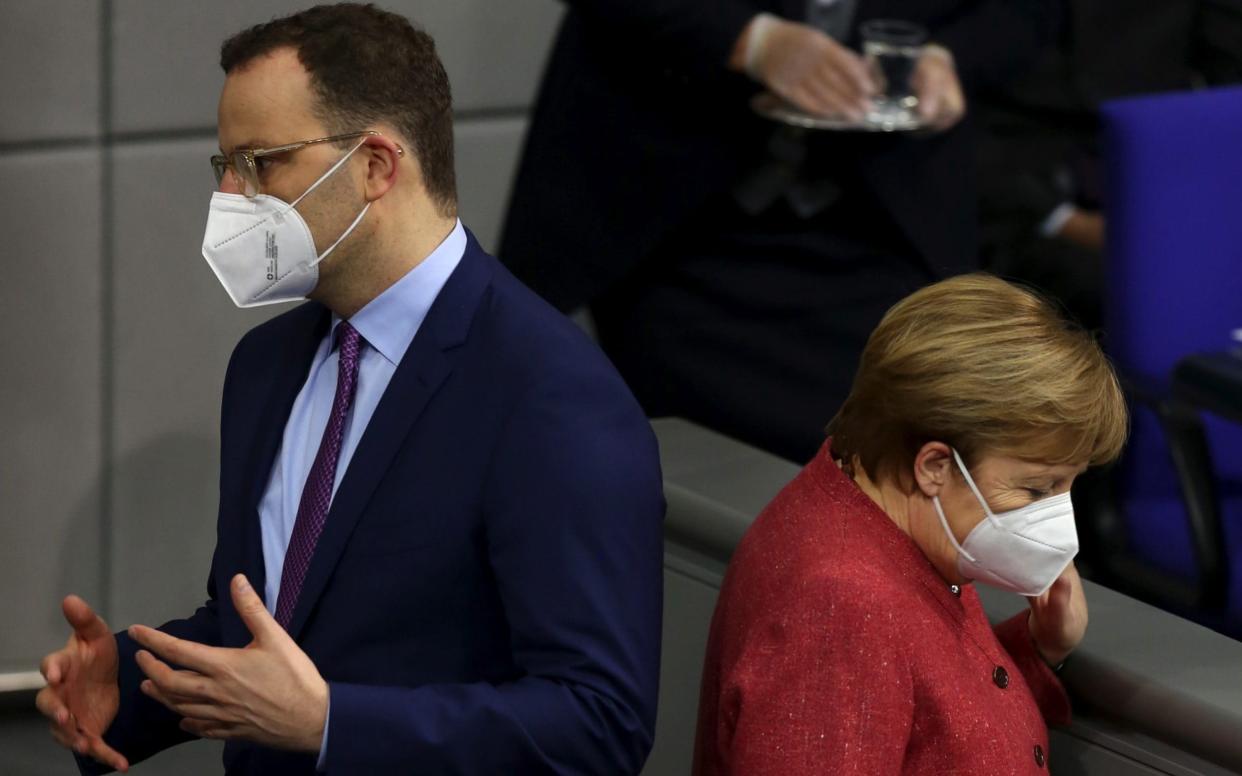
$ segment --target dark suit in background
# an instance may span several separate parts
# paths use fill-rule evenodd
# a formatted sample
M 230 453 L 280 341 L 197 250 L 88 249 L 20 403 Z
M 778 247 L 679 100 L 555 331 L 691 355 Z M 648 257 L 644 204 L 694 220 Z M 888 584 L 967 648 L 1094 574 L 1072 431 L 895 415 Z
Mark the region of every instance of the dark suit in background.
M 978 107 L 984 129 L 979 156 L 983 259 L 986 266 L 998 273 L 1028 281 L 1060 300 L 1082 323 L 1092 328 L 1101 324 L 1101 300 L 1104 281 L 1102 246 L 1087 244 L 1071 235 L 1041 235 L 1040 229 L 1060 206 L 1070 205 L 1092 215 L 1102 210 L 1101 151 L 1098 141 L 1098 108 L 1103 101 L 1124 96 L 1182 90 L 1242 81 L 1242 0 L 1165 0 L 1137 5 L 1129 0 L 1073 0 L 1065 6 L 1056 45 L 1048 49 L 1028 73 L 982 98 Z
M 564 312 L 590 304 L 602 343 L 650 415 L 680 414 L 793 459 L 809 458 L 822 440 L 822 429 L 845 396 L 864 340 L 889 305 L 926 282 L 973 268 L 976 254 L 975 182 L 968 173 L 975 152 L 969 122 L 936 136 L 790 132 L 753 115 L 747 102 L 760 86 L 725 68 L 731 50 L 748 21 L 762 10 L 798 20 L 805 14 L 805 2 L 678 0 L 583 0 L 571 2 L 548 66 L 510 206 L 499 256 L 527 283 Z M 1052 30 L 1043 0 L 859 0 L 847 43 L 856 46 L 857 23 L 870 18 L 906 18 L 926 25 L 933 39 L 953 51 L 968 97 L 1032 59 Z

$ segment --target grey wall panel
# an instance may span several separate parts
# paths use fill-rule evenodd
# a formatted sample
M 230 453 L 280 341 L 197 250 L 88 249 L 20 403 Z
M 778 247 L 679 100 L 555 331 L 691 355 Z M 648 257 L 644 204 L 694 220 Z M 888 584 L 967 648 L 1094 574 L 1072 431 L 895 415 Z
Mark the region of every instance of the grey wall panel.
M 450 78 L 457 110 L 524 108 L 532 103 L 564 4 L 553 0 L 432 0 L 391 0 L 386 6 L 402 12 L 425 27 L 437 41 L 437 48 Z
M 284 309 L 285 305 L 243 311 L 234 307 L 199 253 L 213 181 L 206 160 L 216 143 L 206 140 L 126 145 L 115 150 L 114 320 L 116 344 L 112 357 L 114 378 L 113 544 L 112 585 L 115 618 L 120 626 L 136 621 L 154 623 L 188 613 L 202 600 L 214 538 L 217 498 L 219 401 L 224 372 L 232 348 L 247 329 Z
M 196 3 L 171 3 L 160 0 L 114 0 L 112 19 L 113 119 L 116 132 L 215 127 L 216 106 L 223 75 L 218 65 L 220 45 L 227 36 L 247 26 L 306 7 L 312 3 L 295 0 L 264 0 L 255 3 L 242 0 Z
M 476 235 L 485 249 L 492 251 L 496 249 L 511 185 L 518 160 L 527 123 L 524 118 L 472 121 L 459 121 L 455 128 L 456 162 L 460 216 L 462 220 Z
M 99 3 L 79 0 L 6 0 L 0 13 L 0 73 L 4 74 L 0 84 L 0 141 L 93 136 L 99 134 L 99 81 L 100 59 Z
M 0 446 L 0 591 L 0 671 L 32 671 L 48 649 L 63 644 L 67 634 L 58 601 L 70 591 L 99 604 L 100 559 L 98 555 L 101 443 L 100 320 L 100 159 L 98 151 L 67 151 L 0 157 L 0 230 L 5 236 L 4 266 L 8 276 L 0 289 L 0 426 L 6 442 Z
M 122 131 L 212 127 L 215 123 L 216 102 L 223 77 L 218 66 L 219 47 L 223 39 L 249 25 L 309 6 L 306 0 L 222 1 L 207 3 L 169 3 L 158 0 L 114 0 L 113 34 L 115 129 Z M 433 34 L 450 77 L 457 110 L 520 108 L 530 103 L 561 8 L 554 0 L 516 0 L 500 3 L 489 0 L 400 0 L 382 4 L 408 16 Z

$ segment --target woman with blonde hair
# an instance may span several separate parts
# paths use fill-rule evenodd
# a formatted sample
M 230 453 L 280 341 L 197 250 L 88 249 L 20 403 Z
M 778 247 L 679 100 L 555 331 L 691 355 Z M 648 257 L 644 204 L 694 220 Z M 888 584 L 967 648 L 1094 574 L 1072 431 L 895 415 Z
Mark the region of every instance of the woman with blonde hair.
M 1127 414 L 1116 376 L 1097 344 L 1035 295 L 989 275 L 965 275 L 926 287 L 893 306 L 868 340 L 850 395 L 829 426 L 830 437 L 819 453 L 756 519 L 732 558 L 715 611 L 703 676 L 694 771 L 699 775 L 1046 773 L 1049 723 L 1068 722 L 1070 703 L 1054 672 L 1085 635 L 1086 601 L 1072 561 L 1078 547 L 1069 487 L 1085 468 L 1115 460 L 1127 434 Z M 974 580 L 1029 597 L 1029 608 L 992 628 L 973 587 Z

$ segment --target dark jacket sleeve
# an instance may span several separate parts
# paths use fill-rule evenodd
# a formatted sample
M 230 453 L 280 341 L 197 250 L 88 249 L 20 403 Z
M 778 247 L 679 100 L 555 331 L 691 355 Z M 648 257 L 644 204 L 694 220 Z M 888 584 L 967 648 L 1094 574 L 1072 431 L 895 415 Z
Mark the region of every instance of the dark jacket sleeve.
M 511 681 L 388 687 L 332 682 L 326 767 L 329 773 L 391 773 L 415 765 L 425 773 L 480 773 L 632 774 L 640 771 L 653 741 L 658 679 L 662 600 L 662 485 L 654 436 L 637 406 L 598 357 L 574 375 L 555 370 L 519 394 L 493 455 L 482 498 L 486 549 L 510 629 L 510 650 L 523 675 Z
M 983 89 L 1002 82 L 1033 62 L 1044 47 L 1051 44 L 1057 27 L 1059 3 L 1055 0 L 974 0 L 959 16 L 934 32 L 933 40 L 953 52 L 960 80 L 968 91 Z
M 595 23 L 601 24 L 610 30 L 610 35 L 630 38 L 633 44 L 624 48 L 636 58 L 648 58 L 654 55 L 693 71 L 724 70 L 734 46 L 749 20 L 760 12 L 755 6 L 743 0 L 634 0 L 566 0 L 567 4 Z

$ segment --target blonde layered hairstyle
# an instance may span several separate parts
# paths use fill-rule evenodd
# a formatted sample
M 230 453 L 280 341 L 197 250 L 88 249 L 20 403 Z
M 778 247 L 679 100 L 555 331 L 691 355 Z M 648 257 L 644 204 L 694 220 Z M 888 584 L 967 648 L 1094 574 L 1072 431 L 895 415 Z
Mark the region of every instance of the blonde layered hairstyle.
M 1032 292 L 986 274 L 970 274 L 939 282 L 913 293 L 891 308 L 871 335 L 864 350 L 851 392 L 828 428 L 834 454 L 850 473 L 857 462 L 872 480 L 886 479 L 913 488 L 910 474 L 917 451 L 930 440 L 953 445 L 970 464 L 983 454 L 999 454 L 1047 464 L 1082 463 L 1097 465 L 1113 461 L 1120 453 L 1128 431 L 1128 415 L 1119 382 L 1106 356 L 1088 333 L 1063 318 L 1048 302 Z

